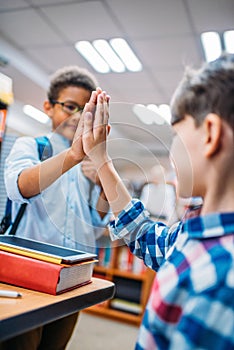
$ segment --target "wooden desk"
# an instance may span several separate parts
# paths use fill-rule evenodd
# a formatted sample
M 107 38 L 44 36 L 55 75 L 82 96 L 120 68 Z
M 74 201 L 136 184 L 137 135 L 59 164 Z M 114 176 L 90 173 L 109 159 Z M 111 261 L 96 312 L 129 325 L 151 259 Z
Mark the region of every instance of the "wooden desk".
M 1 341 L 5 340 L 32 329 L 69 315 L 88 307 L 102 302 L 112 297 L 116 288 L 113 283 L 108 281 L 96 278 L 92 278 L 92 283 L 62 294 L 55 296 L 1 283 L 0 284 L 0 289 L 12 290 L 20 292 L 23 296 L 20 298 L 10 298 L 0 297 L 0 339 Z

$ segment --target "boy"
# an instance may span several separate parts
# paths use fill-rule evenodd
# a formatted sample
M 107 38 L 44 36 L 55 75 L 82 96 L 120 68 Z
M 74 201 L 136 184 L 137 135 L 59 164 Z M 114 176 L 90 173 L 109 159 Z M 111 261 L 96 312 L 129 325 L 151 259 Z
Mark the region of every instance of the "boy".
M 52 149 L 52 157 L 40 163 L 36 142 L 33 137 L 22 137 L 17 139 L 6 161 L 5 180 L 8 197 L 13 201 L 12 213 L 14 218 L 22 203 L 28 203 L 26 210 L 16 231 L 16 235 L 91 252 L 95 252 L 96 239 L 103 233 L 108 220 L 108 209 L 102 189 L 99 185 L 94 184 L 82 173 L 81 162 L 85 157 L 80 140 L 73 139 L 82 112 L 86 103 L 90 100 L 89 107 L 91 111 L 95 106 L 93 102 L 91 93 L 98 86 L 95 78 L 87 71 L 75 66 L 69 66 L 58 70 L 52 77 L 48 93 L 48 99 L 44 103 L 44 111 L 52 120 L 52 131 L 48 136 Z M 64 349 L 72 333 L 77 318 L 76 314 L 40 328 L 9 341 L 10 347 L 15 350 L 20 349 L 45 349 L 49 350 L 56 349 Z M 84 167 L 86 176 L 93 180 L 90 170 Z M 101 91 L 98 87 L 97 93 Z
M 199 71 L 188 70 L 174 94 L 171 105 L 174 134 L 171 150 L 171 156 L 176 168 L 178 184 L 177 192 L 180 197 L 202 197 L 203 205 L 199 216 L 187 219 L 174 225 L 170 228 L 163 223 L 151 221 L 141 202 L 131 198 L 115 170 L 106 150 L 106 126 L 108 119 L 106 97 L 104 92 L 97 97 L 98 106 L 95 118 L 91 112 L 84 113 L 83 148 L 98 170 L 99 177 L 112 210 L 116 218 L 110 225 L 115 239 L 123 238 L 133 253 L 144 260 L 145 264 L 155 270 L 157 274 L 139 333 L 136 349 L 171 349 L 175 350 L 202 349 L 234 349 L 234 196 L 234 55 L 222 55 L 219 59 L 203 66 Z

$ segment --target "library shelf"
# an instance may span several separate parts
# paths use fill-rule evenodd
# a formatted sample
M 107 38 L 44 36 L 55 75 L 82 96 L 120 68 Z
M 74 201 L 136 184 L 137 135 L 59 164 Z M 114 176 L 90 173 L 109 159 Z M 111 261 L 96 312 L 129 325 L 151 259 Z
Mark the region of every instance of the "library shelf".
M 116 289 L 113 299 L 107 301 L 84 310 L 85 312 L 104 317 L 111 318 L 115 320 L 138 326 L 140 325 L 149 296 L 152 284 L 155 276 L 155 272 L 144 265 L 142 260 L 132 255 L 129 249 L 126 245 L 117 246 L 113 242 L 109 248 L 98 248 L 97 253 L 100 261 L 95 266 L 93 276 L 96 277 L 106 279 L 115 283 Z M 108 258 L 105 256 L 107 252 Z

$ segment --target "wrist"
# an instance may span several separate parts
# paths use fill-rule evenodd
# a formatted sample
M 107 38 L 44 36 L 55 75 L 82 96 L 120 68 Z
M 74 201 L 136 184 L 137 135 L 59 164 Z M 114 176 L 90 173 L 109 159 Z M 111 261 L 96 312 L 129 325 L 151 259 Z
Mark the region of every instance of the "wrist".
M 84 158 L 80 155 L 78 155 L 72 150 L 71 146 L 66 152 L 65 161 L 63 162 L 65 162 L 71 166 L 72 167 L 80 163 L 83 159 Z
M 107 164 L 111 162 L 112 164 L 112 159 L 107 156 L 102 158 L 97 158 L 91 159 L 92 162 L 94 166 L 97 170 L 97 171 Z

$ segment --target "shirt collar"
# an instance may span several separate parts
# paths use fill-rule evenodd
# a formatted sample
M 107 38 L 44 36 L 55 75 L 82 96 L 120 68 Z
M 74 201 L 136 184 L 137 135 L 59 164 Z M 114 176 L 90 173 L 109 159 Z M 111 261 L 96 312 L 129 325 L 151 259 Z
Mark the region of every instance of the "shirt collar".
M 182 230 L 183 233 L 187 233 L 190 238 L 205 238 L 218 237 L 234 233 L 234 211 L 229 213 L 214 213 L 202 216 L 195 217 L 188 220 L 184 222 Z

